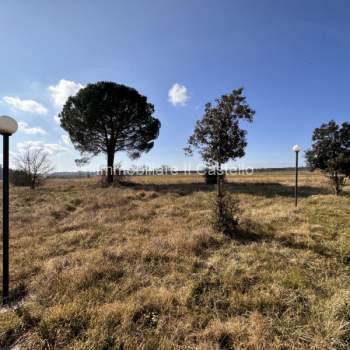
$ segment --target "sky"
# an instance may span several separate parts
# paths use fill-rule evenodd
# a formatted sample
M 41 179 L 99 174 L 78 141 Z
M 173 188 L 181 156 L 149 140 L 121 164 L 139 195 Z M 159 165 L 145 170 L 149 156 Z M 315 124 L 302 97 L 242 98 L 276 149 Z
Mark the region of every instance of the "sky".
M 197 120 L 202 116 L 205 103 L 242 86 L 248 102 L 256 112 L 254 123 L 241 125 L 248 130 L 246 156 L 238 161 L 239 166 L 256 168 L 294 166 L 294 155 L 291 149 L 294 144 L 300 144 L 303 149 L 310 147 L 313 129 L 332 119 L 341 122 L 350 120 L 350 20 L 350 1 L 279 0 L 176 0 L 62 0 L 58 1 L 36 0 L 2 0 L 0 6 L 0 114 L 13 116 L 19 123 L 19 130 L 11 139 L 11 161 L 28 143 L 35 147 L 43 147 L 50 155 L 56 171 L 77 171 L 74 160 L 81 156 L 73 147 L 67 134 L 59 125 L 57 117 L 66 99 L 88 83 L 106 80 L 128 85 L 135 88 L 155 106 L 155 115 L 162 123 L 160 135 L 151 151 L 136 161 L 129 160 L 125 154 L 117 154 L 115 159 L 125 167 L 145 165 L 154 167 L 166 164 L 182 169 L 201 165 L 200 156 L 186 157 L 183 150 Z M 105 156 L 95 157 L 83 170 L 95 170 L 105 163 Z

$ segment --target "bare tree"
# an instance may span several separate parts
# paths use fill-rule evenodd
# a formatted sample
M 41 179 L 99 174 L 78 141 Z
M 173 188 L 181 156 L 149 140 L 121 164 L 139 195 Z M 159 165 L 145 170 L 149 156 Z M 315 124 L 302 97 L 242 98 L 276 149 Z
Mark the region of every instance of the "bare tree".
M 29 180 L 29 184 L 32 189 L 35 189 L 46 176 L 54 169 L 52 165 L 47 152 L 45 152 L 43 148 L 39 148 L 28 145 L 21 153 L 17 156 L 15 161 L 17 169 L 23 172 L 28 175 Z

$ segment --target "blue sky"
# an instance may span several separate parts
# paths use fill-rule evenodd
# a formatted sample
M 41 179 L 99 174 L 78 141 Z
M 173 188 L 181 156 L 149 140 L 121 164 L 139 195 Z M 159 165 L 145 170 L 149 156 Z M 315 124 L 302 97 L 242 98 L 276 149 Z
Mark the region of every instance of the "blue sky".
M 201 162 L 198 156 L 190 158 L 184 156 L 183 149 L 197 119 L 202 115 L 204 103 L 243 85 L 249 103 L 257 111 L 254 124 L 244 126 L 248 129 L 248 145 L 245 158 L 239 161 L 242 165 L 254 167 L 293 166 L 292 144 L 299 143 L 304 149 L 310 146 L 312 131 L 323 122 L 333 119 L 339 122 L 349 121 L 350 113 L 349 85 L 350 79 L 350 5 L 349 1 L 249 0 L 214 1 L 202 0 L 124 0 L 63 0 L 59 1 L 35 0 L 2 0 L 0 7 L 0 41 L 1 45 L 0 66 L 0 113 L 14 116 L 21 124 L 21 128 L 11 139 L 11 149 L 14 154 L 29 142 L 46 148 L 51 154 L 57 170 L 75 170 L 74 160 L 80 156 L 69 143 L 65 133 L 54 120 L 67 96 L 89 82 L 109 80 L 135 87 L 155 105 L 156 115 L 162 122 L 161 132 L 153 150 L 132 162 L 122 154 L 115 158 L 125 166 L 145 164 L 156 166 L 166 163 L 181 168 L 189 164 L 196 165 Z M 104 163 L 104 156 L 95 158 L 87 168 L 93 169 Z M 169 91 L 175 84 L 180 84 L 173 91 L 173 104 L 169 99 Z

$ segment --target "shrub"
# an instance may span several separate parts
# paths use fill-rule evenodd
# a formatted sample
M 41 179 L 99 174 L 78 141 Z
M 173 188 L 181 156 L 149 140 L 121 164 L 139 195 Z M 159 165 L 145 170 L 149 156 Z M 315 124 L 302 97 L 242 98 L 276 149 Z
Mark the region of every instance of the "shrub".
M 20 152 L 16 158 L 15 163 L 16 161 L 17 170 L 21 172 L 20 176 L 25 184 L 22 186 L 29 186 L 33 189 L 43 181 L 48 175 L 53 169 L 53 168 L 49 159 L 49 153 L 45 152 L 43 148 L 36 148 L 28 145 L 24 150 Z
M 10 183 L 15 186 L 32 186 L 32 177 L 24 171 L 22 170 L 10 170 L 9 175 L 10 175 L 9 178 Z
M 226 192 L 225 192 L 218 196 L 215 195 L 214 199 L 213 208 L 212 223 L 214 230 L 220 232 L 232 238 L 237 229 L 239 222 L 239 214 L 240 212 L 238 199 L 232 195 Z
M 205 169 L 204 177 L 206 185 L 207 184 L 217 184 L 217 172 L 216 170 L 208 169 L 209 168 Z M 220 176 L 221 181 L 224 181 L 225 177 L 225 174 L 223 173 L 221 173 Z
M 125 175 L 124 171 L 123 171 L 119 169 L 115 169 L 114 172 L 114 174 L 112 174 L 113 180 L 117 185 L 120 184 L 126 183 L 127 175 Z M 105 171 L 102 172 L 101 181 L 102 187 L 107 187 L 111 184 L 108 181 L 108 179 L 107 172 Z

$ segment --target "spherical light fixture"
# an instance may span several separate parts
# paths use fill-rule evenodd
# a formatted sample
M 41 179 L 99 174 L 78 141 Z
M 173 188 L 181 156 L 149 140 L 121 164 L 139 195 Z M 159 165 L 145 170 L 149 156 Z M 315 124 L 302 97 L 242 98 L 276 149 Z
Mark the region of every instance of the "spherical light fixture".
M 11 135 L 15 133 L 17 131 L 18 127 L 16 120 L 11 117 L 7 116 L 0 116 L 0 134 L 6 134 Z
M 294 145 L 292 149 L 293 149 L 294 152 L 300 152 L 301 151 L 301 147 L 297 144 L 295 145 Z

